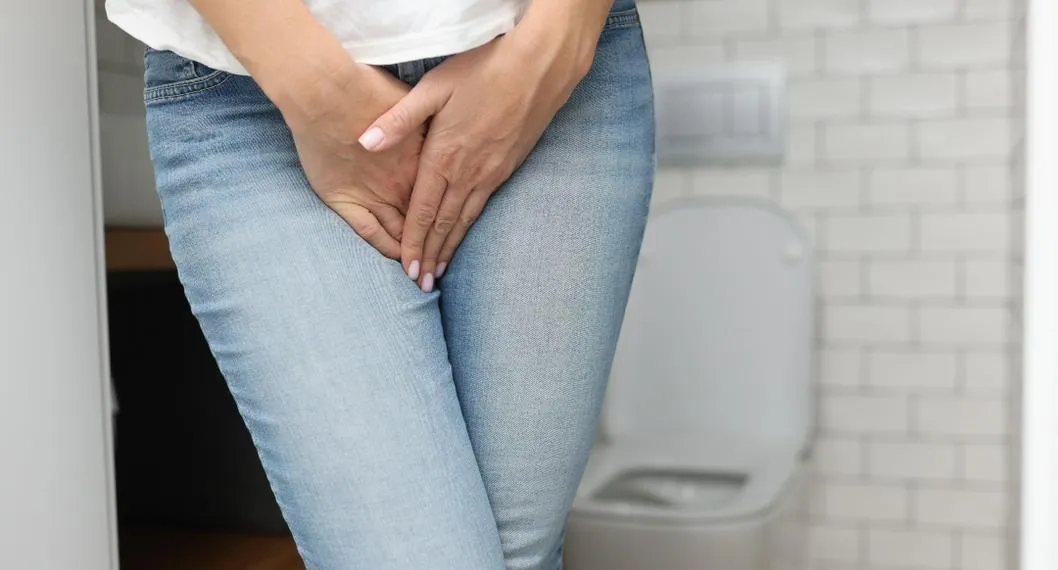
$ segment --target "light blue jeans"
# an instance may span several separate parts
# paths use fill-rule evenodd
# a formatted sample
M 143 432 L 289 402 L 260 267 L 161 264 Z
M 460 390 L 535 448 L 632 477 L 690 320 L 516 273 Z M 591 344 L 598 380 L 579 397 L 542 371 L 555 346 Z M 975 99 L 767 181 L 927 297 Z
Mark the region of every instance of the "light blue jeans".
M 281 508 L 308 567 L 314 570 L 553 570 L 561 567 L 563 531 L 591 446 L 647 216 L 654 171 L 654 113 L 649 66 L 633 0 L 618 0 L 603 34 L 593 68 L 520 169 L 494 197 L 465 240 L 435 293 L 423 293 L 396 262 L 383 258 L 317 198 L 305 180 L 290 133 L 281 116 L 251 78 L 216 71 L 168 52 L 148 51 L 145 93 L 151 149 L 172 252 L 187 296 L 250 431 Z M 391 66 L 392 73 L 413 84 L 442 58 Z

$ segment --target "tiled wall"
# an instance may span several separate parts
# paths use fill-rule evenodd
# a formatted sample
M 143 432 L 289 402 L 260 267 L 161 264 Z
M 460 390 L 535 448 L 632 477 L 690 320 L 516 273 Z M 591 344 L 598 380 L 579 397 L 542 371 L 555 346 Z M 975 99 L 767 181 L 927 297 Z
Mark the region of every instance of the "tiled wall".
M 101 110 L 106 113 L 115 114 L 143 114 L 142 98 L 143 74 L 143 45 L 130 37 L 106 19 L 103 0 L 96 0 L 96 26 L 98 66 L 100 77 Z
M 106 20 L 103 0 L 97 0 L 96 27 L 101 117 L 100 121 L 103 189 L 106 221 L 109 225 L 158 227 L 162 222 L 161 210 L 154 188 L 152 167 L 147 148 L 146 129 L 142 97 L 143 85 L 143 46 Z
M 783 61 L 789 71 L 789 151 L 784 166 L 666 170 L 659 177 L 657 201 L 688 194 L 764 195 L 795 211 L 815 236 L 821 259 L 820 408 L 811 522 L 811 568 L 830 570 L 875 569 L 1012 570 L 1015 502 L 1013 465 L 1016 326 L 1020 247 L 1014 237 L 1019 226 L 1017 156 L 1021 132 L 1018 82 L 1020 9 L 1013 0 L 642 0 L 640 8 L 656 69 L 686 69 L 715 62 Z
M 1009 392 L 1011 415 L 1010 421 L 1012 437 L 1009 458 L 1011 465 L 1018 466 L 1013 473 L 1020 478 L 1021 452 L 1022 441 L 1021 437 L 1022 367 L 1021 359 L 1023 324 L 1023 298 L 1021 291 L 1024 273 L 1024 244 L 1025 182 L 1024 178 L 1026 154 L 1026 144 L 1024 135 L 1016 138 L 1011 161 L 1013 238 L 1010 271 L 1011 281 L 1018 290 L 1012 297 L 1012 318 L 1013 322 L 1012 355 L 1009 370 L 1012 379 Z M 1026 0 L 1015 0 L 1013 72 L 1014 97 L 1017 104 L 1013 113 L 1016 132 L 1025 133 L 1026 109 L 1027 13 Z M 1007 526 L 1008 561 L 1007 568 L 1014 570 L 1020 567 L 1019 538 L 1019 524 L 1011 524 Z M 1011 520 L 1018 521 L 1021 515 L 1020 479 L 1013 479 L 1008 487 L 1011 493 L 1010 510 Z

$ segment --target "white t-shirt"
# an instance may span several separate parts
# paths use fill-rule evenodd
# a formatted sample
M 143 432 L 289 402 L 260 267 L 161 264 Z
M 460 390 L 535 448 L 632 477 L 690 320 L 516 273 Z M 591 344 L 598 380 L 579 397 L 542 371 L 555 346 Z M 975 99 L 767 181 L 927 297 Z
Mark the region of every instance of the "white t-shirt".
M 317 19 L 340 40 L 353 59 L 364 64 L 379 65 L 399 63 L 463 52 L 486 43 L 497 36 L 509 32 L 520 18 L 530 0 L 304 0 Z M 135 38 L 154 49 L 169 50 L 213 68 L 243 75 L 248 73 L 187 0 L 106 0 L 108 18 Z

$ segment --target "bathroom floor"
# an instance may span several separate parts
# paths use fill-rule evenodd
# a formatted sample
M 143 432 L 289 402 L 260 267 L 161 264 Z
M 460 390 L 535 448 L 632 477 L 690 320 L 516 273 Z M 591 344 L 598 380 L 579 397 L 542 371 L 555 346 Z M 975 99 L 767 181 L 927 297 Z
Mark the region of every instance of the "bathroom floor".
M 123 528 L 120 535 L 121 570 L 306 570 L 290 537 L 191 532 L 165 529 Z

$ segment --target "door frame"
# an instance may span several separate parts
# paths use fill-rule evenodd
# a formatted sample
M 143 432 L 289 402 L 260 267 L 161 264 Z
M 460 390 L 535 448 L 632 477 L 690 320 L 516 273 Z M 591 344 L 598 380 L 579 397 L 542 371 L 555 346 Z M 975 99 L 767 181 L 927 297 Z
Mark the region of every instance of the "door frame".
M 0 568 L 118 570 L 118 557 L 113 455 L 112 399 L 108 353 L 95 33 L 96 7 L 94 1 L 35 0 L 0 3 L 0 49 L 12 55 L 5 63 L 5 82 L 0 92 L 0 410 Z
M 106 470 L 106 499 L 108 506 L 107 529 L 110 564 L 108 570 L 120 570 L 119 537 L 117 514 L 117 494 L 115 470 L 115 442 L 114 415 L 116 408 L 111 373 L 109 349 L 109 329 L 107 305 L 107 258 L 100 133 L 100 113 L 96 16 L 96 0 L 83 0 L 85 13 L 86 43 L 85 54 L 88 80 L 87 91 L 89 103 L 89 116 L 92 169 L 92 191 L 97 292 L 97 308 L 99 335 L 100 385 L 104 406 L 103 428 Z
M 1025 170 L 1025 261 L 1023 318 L 1024 330 L 1022 353 L 1023 375 L 1021 409 L 1020 570 L 1052 570 L 1058 567 L 1058 257 L 1054 249 L 1058 241 L 1058 64 L 1058 4 L 1052 0 L 1029 0 L 1026 28 L 1027 59 Z

